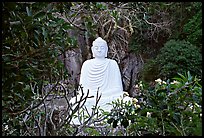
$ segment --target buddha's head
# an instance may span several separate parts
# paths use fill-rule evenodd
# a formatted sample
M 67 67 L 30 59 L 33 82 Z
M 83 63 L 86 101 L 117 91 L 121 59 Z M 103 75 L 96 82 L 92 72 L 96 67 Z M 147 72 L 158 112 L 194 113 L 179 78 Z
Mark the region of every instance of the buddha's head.
M 92 51 L 93 57 L 98 58 L 103 58 L 107 57 L 107 56 L 108 49 L 107 42 L 100 37 L 99 37 L 93 41 L 91 49 Z

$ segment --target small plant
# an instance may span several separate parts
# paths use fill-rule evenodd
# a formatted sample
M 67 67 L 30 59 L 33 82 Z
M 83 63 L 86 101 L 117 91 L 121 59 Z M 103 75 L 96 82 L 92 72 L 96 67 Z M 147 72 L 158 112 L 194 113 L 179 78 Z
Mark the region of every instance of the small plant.
M 136 113 L 136 111 L 140 109 L 140 105 L 137 104 L 138 100 L 135 98 L 131 98 L 127 96 L 129 96 L 128 93 L 125 92 L 123 96 L 122 97 L 117 99 L 111 103 L 113 106 L 113 108 L 109 114 L 109 118 L 107 122 L 110 124 L 112 124 L 112 127 L 115 128 L 119 125 L 121 125 L 125 128 L 130 124 L 129 120 L 133 123 L 135 120 L 134 116 Z

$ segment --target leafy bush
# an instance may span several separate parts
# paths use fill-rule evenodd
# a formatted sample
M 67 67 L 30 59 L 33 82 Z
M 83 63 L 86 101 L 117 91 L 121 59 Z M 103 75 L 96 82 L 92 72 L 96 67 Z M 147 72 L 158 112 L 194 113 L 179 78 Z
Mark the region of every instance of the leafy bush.
M 189 71 L 194 75 L 196 75 L 201 76 L 202 60 L 202 58 L 201 53 L 200 53 L 198 48 L 190 43 L 185 41 L 179 41 L 171 40 L 167 42 L 161 50 L 161 53 L 157 56 L 156 61 L 159 66 L 160 76 L 163 76 L 167 78 L 171 78 L 177 74 L 177 72 L 182 73 Z
M 33 3 L 26 2 L 20 3 L 7 3 L 3 2 L 2 5 L 3 16 L 2 29 L 2 99 L 2 108 L 3 110 L 2 121 L 5 126 L 8 126 L 8 130 L 2 133 L 4 135 L 19 135 L 21 134 L 20 130 L 21 128 L 19 124 L 18 124 L 21 117 L 17 115 L 29 106 L 35 99 L 34 97 L 39 94 L 42 94 L 42 88 L 45 83 L 48 82 L 52 83 L 56 81 L 64 79 L 67 75 L 64 64 L 59 60 L 57 59 L 58 55 L 68 48 L 74 45 L 74 40 L 70 38 L 66 32 L 67 29 L 71 29 L 70 24 L 56 18 L 52 15 L 53 11 L 57 9 L 53 3 L 39 3 L 31 2 Z
M 194 16 L 193 17 L 186 25 L 185 23 L 183 30 L 187 37 L 187 39 L 186 40 L 190 42 L 194 45 L 198 46 L 200 49 L 202 45 L 202 11 L 200 8 L 200 11 Z
M 185 41 L 173 40 L 169 40 L 160 51 L 160 54 L 158 54 L 155 60 L 151 60 L 144 65 L 145 66 L 143 72 L 142 71 L 143 78 L 147 78 L 149 76 L 148 74 L 153 74 L 158 78 L 171 78 L 176 75 L 177 75 L 177 72 L 182 73 L 189 71 L 194 75 L 201 76 L 202 62 L 202 58 L 201 53 L 200 53 L 198 48 L 190 43 Z M 147 76 L 144 75 L 146 75 L 147 73 Z
M 147 88 L 143 85 L 140 85 L 141 95 L 135 98 L 140 100 L 133 98 L 135 102 L 124 102 L 124 98 L 118 101 L 112 103 L 114 108 L 113 113 L 109 114 L 109 118 L 108 123 L 110 123 L 115 127 L 118 125 L 123 125 L 126 129 L 127 135 L 136 135 L 140 136 L 149 135 L 177 136 L 201 136 L 202 134 L 202 87 L 200 84 L 200 80 L 196 77 L 191 76 L 190 71 L 184 75 L 178 73 L 179 77 L 173 78 L 172 82 L 169 81 L 171 80 L 163 81 L 160 79 L 155 80 L 156 84 L 153 88 Z

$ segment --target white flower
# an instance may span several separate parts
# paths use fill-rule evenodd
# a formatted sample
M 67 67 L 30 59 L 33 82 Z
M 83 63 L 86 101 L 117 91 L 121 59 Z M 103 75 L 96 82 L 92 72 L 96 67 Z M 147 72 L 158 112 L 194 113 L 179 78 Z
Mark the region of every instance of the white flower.
M 166 82 L 164 81 L 161 82 L 164 84 L 166 84 Z
M 133 98 L 132 101 L 132 103 L 137 103 L 139 101 L 135 98 Z
M 193 109 L 193 105 L 189 105 L 190 109 L 192 110 Z
M 124 91 L 123 95 L 124 97 L 129 96 L 128 92 L 126 92 Z
M 195 102 L 195 106 L 200 107 L 200 105 L 199 105 L 196 103 Z
M 136 83 L 135 88 L 139 88 L 138 83 L 137 85 Z
M 159 79 L 155 80 L 155 82 L 159 83 L 160 85 L 162 81 L 159 77 Z
M 186 82 L 185 85 L 188 85 L 189 83 L 190 82 Z
M 137 109 L 141 107 L 139 104 L 133 103 L 134 107 Z
M 138 108 L 140 108 L 140 105 L 138 104 L 135 106 Z
M 123 101 L 126 102 L 131 101 L 133 99 L 127 96 L 123 98 Z
M 181 83 L 175 80 L 169 84 L 178 84 Z
M 142 86 L 141 82 L 139 86 L 142 87 L 143 85 Z
M 151 113 L 149 112 L 148 111 L 146 117 L 151 117 Z
M 5 130 L 8 130 L 8 125 L 6 125 L 5 128 Z

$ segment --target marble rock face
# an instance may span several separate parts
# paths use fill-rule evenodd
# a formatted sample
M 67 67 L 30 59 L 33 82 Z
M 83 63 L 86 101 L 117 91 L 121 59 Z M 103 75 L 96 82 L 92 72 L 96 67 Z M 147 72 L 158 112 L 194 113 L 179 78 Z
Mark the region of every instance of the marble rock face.
M 93 105 L 95 105 L 97 92 L 101 97 L 99 101 L 98 106 L 104 110 L 109 112 L 112 108 L 112 106 L 107 104 L 119 97 L 122 96 L 123 92 L 122 82 L 121 78 L 121 74 L 117 62 L 114 60 L 106 58 L 107 57 L 108 47 L 106 41 L 104 40 L 100 37 L 98 37 L 94 42 L 93 40 L 93 44 L 91 48 L 92 52 L 94 58 L 85 61 L 82 66 L 81 71 L 79 85 L 81 85 L 83 92 L 86 95 L 89 90 L 89 96 L 91 96 L 94 98 L 88 98 L 85 104 L 87 108 L 89 113 L 91 113 Z M 75 97 L 71 98 L 71 103 L 74 103 L 76 101 Z M 81 97 L 82 93 L 81 89 L 79 89 L 79 95 L 76 96 Z

